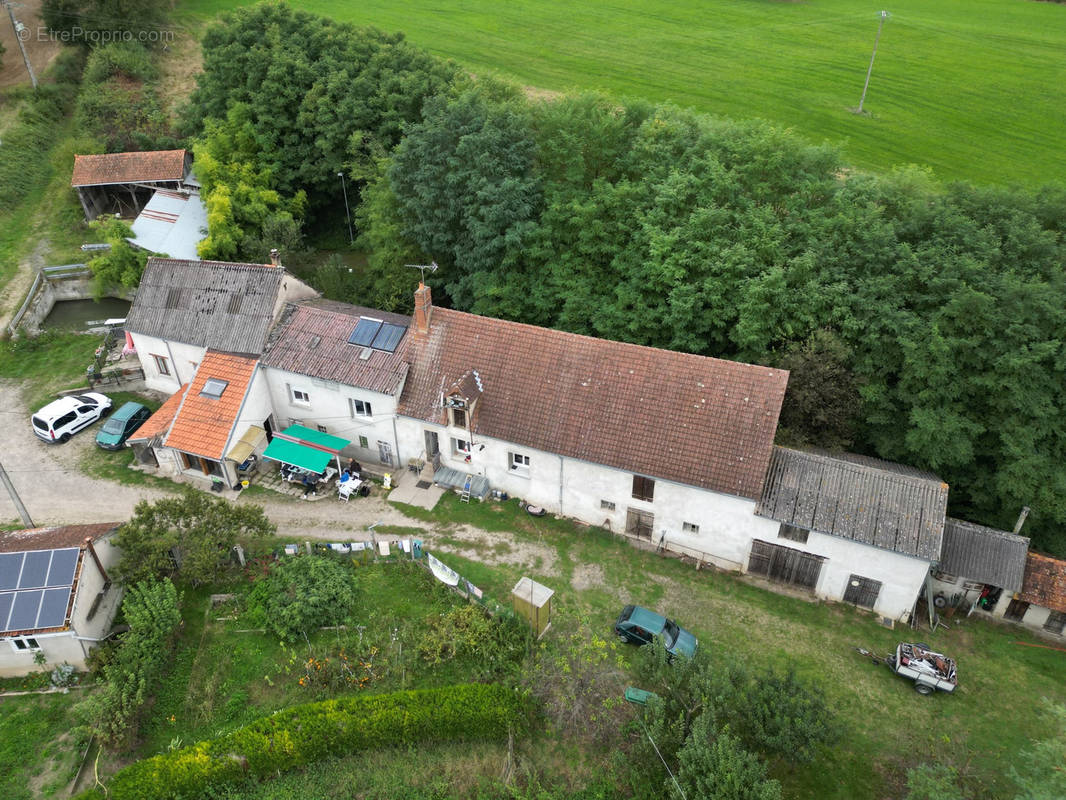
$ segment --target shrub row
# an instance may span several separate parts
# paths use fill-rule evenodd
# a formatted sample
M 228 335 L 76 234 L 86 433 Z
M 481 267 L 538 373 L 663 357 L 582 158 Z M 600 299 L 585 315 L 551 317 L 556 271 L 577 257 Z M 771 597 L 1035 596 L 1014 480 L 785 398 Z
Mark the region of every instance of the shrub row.
M 507 734 L 509 727 L 520 727 L 525 716 L 526 702 L 517 691 L 498 685 L 469 684 L 435 689 L 407 691 L 384 695 L 360 695 L 293 707 L 276 713 L 223 736 L 141 761 L 117 773 L 108 786 L 109 800 L 180 800 L 204 797 L 209 787 L 215 788 L 253 778 L 265 778 L 327 758 L 366 748 L 441 741 L 500 738 Z M 79 794 L 78 800 L 96 800 L 105 796 L 99 790 Z

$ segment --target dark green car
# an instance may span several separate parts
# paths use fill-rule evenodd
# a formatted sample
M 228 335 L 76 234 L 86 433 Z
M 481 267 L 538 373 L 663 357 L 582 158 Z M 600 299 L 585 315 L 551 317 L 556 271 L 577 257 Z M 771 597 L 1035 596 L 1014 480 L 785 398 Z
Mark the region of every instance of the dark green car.
M 96 440 L 97 445 L 107 450 L 118 450 L 122 448 L 127 440 L 152 414 L 151 410 L 141 404 L 132 401 L 126 403 L 115 412 L 103 425 L 97 435 Z
M 657 635 L 661 638 L 667 651 L 671 656 L 679 654 L 690 658 L 697 649 L 698 641 L 695 636 L 672 621 L 654 612 L 639 606 L 627 605 L 623 609 L 614 626 L 615 633 L 627 642 L 639 645 L 649 644 Z

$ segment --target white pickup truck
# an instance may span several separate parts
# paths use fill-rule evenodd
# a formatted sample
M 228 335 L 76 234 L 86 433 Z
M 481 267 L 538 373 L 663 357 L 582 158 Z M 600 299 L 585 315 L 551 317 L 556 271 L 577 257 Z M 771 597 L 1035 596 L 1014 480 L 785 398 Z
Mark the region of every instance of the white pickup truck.
M 884 661 L 895 673 L 914 681 L 916 691 L 924 695 L 932 694 L 936 690 L 953 692 L 957 685 L 957 666 L 954 660 L 942 654 L 934 652 L 927 645 L 920 643 L 898 643 L 894 656 L 888 656 Z

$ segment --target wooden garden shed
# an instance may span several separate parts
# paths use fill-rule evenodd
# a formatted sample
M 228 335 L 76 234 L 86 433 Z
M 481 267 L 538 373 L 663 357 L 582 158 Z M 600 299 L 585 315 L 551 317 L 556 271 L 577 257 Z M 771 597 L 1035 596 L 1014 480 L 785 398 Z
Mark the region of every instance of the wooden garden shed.
M 515 612 L 528 620 L 539 638 L 550 625 L 551 599 L 554 595 L 554 591 L 527 577 L 522 577 L 512 590 L 512 601 Z

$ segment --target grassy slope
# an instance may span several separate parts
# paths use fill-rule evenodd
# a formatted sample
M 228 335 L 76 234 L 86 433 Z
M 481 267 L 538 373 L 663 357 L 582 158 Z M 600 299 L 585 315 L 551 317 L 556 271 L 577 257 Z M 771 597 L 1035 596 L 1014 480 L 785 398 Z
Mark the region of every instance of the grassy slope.
M 484 0 L 396 3 L 389 0 L 293 0 L 294 6 L 339 19 L 405 32 L 413 42 L 478 72 L 500 72 L 540 89 L 592 88 L 679 104 L 738 118 L 762 117 L 792 128 L 814 141 L 845 142 L 846 157 L 857 166 L 881 170 L 903 162 L 929 164 L 940 177 L 1004 183 L 1033 183 L 1066 178 L 1066 154 L 1061 146 L 1066 113 L 1066 6 L 1020 0 L 900 0 L 890 8 L 865 109 L 872 113 L 860 117 L 849 112 L 859 99 L 877 25 L 877 6 L 850 0 L 811 0 L 805 3 L 678 0 L 668 4 L 621 0 L 606 4 L 582 0 L 522 0 L 505 4 Z M 202 20 L 246 0 L 186 0 L 185 9 Z

